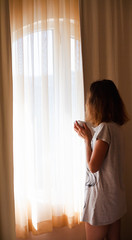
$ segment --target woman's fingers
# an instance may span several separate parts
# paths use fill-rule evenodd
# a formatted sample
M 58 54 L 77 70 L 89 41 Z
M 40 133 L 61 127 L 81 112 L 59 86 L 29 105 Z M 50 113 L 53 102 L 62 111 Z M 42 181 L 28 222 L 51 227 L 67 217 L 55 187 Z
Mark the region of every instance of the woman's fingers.
M 81 131 L 83 131 L 83 127 L 80 126 L 77 122 L 77 120 L 74 124 L 74 130 L 79 134 L 77 135 L 83 136 L 83 132 Z
M 78 129 L 82 129 L 81 128 L 77 121 L 74 123 L 74 128 L 80 130 Z
M 89 129 L 88 128 L 86 124 L 85 122 L 83 125 L 85 129 Z
M 80 126 L 77 121 L 74 123 L 74 129 L 80 137 L 84 138 L 85 139 L 89 139 L 90 142 L 92 138 L 92 136 L 90 129 L 87 127 L 86 123 L 83 124 L 83 127 Z

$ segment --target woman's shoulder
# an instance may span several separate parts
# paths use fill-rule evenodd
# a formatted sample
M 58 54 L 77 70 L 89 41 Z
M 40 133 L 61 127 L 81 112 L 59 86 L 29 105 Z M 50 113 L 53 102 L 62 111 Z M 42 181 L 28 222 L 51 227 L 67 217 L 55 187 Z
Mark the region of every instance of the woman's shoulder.
M 120 125 L 114 122 L 101 122 L 95 129 L 95 130 L 105 128 L 115 128 L 119 129 L 122 127 Z
M 97 138 L 107 139 L 108 143 L 109 142 L 111 141 L 111 137 L 114 136 L 118 135 L 117 136 L 121 135 L 121 126 L 114 122 L 103 122 L 101 123 L 94 129 L 95 133 L 94 137 Z
M 100 123 L 94 130 L 95 132 L 94 136 L 94 139 L 99 139 L 104 141 L 108 143 L 109 145 L 110 141 L 111 136 L 110 138 L 109 124 L 105 122 Z
M 109 122 L 101 122 L 99 125 L 94 128 L 94 131 L 97 132 L 101 131 L 102 129 L 106 129 L 112 124 Z
M 123 137 L 124 132 L 122 126 L 114 122 L 104 122 L 100 124 L 100 130 L 98 131 L 102 131 L 105 132 L 109 135 L 111 140 L 115 139 L 117 142 L 120 138 L 120 141 Z

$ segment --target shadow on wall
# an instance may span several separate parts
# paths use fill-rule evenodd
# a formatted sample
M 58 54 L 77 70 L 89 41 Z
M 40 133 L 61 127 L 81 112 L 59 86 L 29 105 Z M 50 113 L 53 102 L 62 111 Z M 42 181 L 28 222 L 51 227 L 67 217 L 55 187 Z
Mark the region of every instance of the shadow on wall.
M 132 5 L 128 1 L 125 3 L 129 3 L 127 6 L 124 17 L 125 21 L 124 36 L 124 43 L 123 41 L 124 52 L 121 53 L 121 56 L 119 60 L 119 63 L 121 67 L 119 73 L 119 84 L 118 86 L 120 90 L 121 96 L 122 96 L 127 109 L 130 120 L 124 127 L 125 143 L 125 150 L 126 156 L 124 160 L 125 168 L 125 182 L 126 186 L 127 204 L 127 214 L 123 217 L 122 222 L 122 239 L 128 240 L 132 239 L 132 229 L 131 225 L 132 219 L 132 193 L 131 189 L 132 175 L 132 160 L 131 162 L 132 154 L 131 136 L 132 134 L 132 66 L 131 68 L 132 62 L 132 33 L 131 29 L 132 19 Z

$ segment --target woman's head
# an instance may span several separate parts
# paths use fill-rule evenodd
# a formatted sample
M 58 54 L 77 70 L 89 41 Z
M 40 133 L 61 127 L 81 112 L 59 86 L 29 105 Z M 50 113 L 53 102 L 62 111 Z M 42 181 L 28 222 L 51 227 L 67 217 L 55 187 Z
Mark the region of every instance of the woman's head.
M 110 80 L 104 80 L 106 79 L 98 81 L 92 83 L 90 87 L 90 90 L 87 97 L 86 110 L 86 117 L 92 124 L 97 125 L 102 122 L 108 122 L 112 121 L 118 123 L 116 124 L 122 125 L 126 122 L 128 121 L 128 116 L 127 116 L 124 104 L 116 87 L 114 83 Z

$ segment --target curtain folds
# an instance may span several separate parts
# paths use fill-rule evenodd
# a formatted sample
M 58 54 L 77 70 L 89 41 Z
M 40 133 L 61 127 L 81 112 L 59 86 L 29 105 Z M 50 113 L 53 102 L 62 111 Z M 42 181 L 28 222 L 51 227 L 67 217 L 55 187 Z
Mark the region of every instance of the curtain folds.
M 9 4 L 8 0 L 1 0 L 0 3 L 0 238 L 3 240 L 8 240 L 6 239 L 14 240 L 16 239 L 15 232 L 15 221 L 14 200 L 14 196 L 13 175 L 13 113 L 12 108 L 13 110 L 12 81 L 12 72 L 11 49 L 10 25 Z
M 84 119 L 84 107 L 80 44 L 80 34 L 78 0 L 39 0 L 35 1 L 31 0 L 0 0 L 0 6 L 0 120 L 0 207 L 1 211 L 0 218 L 0 231 L 2 239 L 15 239 L 14 200 L 13 177 L 13 145 L 14 147 L 14 175 L 15 197 L 16 228 L 17 236 L 21 237 L 26 236 L 30 230 L 36 234 L 52 231 L 53 226 L 62 226 L 67 225 L 71 227 L 80 222 L 81 211 L 83 206 L 83 180 L 85 166 L 84 147 L 81 141 L 73 134 L 73 123 L 75 119 Z M 84 84 L 85 97 L 91 82 L 102 78 L 112 79 L 118 86 L 131 116 L 132 113 L 131 103 L 132 99 L 132 70 L 131 66 L 132 58 L 132 29 L 132 4 L 130 0 L 79 0 L 81 32 Z M 131 162 L 131 136 L 132 126 L 130 121 L 125 130 L 127 142 L 126 162 Z M 131 222 L 131 168 L 127 167 L 127 191 L 129 195 L 127 220 Z M 13 85 L 12 88 L 9 10 L 10 1 L 10 12 L 12 43 Z M 128 238 L 132 232 L 128 228 Z M 123 236 L 126 238 L 126 231 Z
M 124 70 L 124 66 L 126 66 L 126 61 L 125 57 L 127 53 L 126 48 L 126 44 L 128 41 L 130 32 L 127 32 L 130 26 L 128 22 L 128 17 L 130 14 L 131 5 L 130 1 L 118 0 L 110 0 L 106 1 L 104 0 L 100 1 L 94 0 L 80 0 L 80 16 L 81 28 L 82 48 L 83 62 L 85 91 L 87 91 L 89 83 L 98 79 L 107 78 L 112 79 L 117 85 L 121 83 L 124 79 L 126 73 Z
M 104 78 L 113 80 L 116 84 L 122 96 L 131 120 L 132 112 L 132 66 L 132 21 L 132 1 L 128 0 L 81 0 L 79 1 L 80 15 L 81 41 L 82 41 L 82 53 L 83 69 L 84 81 L 85 99 L 91 82 Z M 122 227 L 122 239 L 129 239 L 132 234 L 131 225 L 129 224 L 131 217 L 131 203 L 132 199 L 130 179 L 131 179 L 130 163 L 131 161 L 131 139 L 132 125 L 131 121 L 126 125 L 124 127 L 124 134 L 126 142 L 126 156 L 125 160 L 126 170 L 126 186 L 128 198 L 128 211 L 127 215 L 124 219 L 124 223 Z M 125 229 L 126 225 L 129 228 Z
M 84 151 L 84 147 L 82 142 L 74 132 L 73 128 L 73 124 L 76 119 L 84 119 L 84 95 L 82 71 L 80 34 L 79 11 L 78 0 L 40 0 L 36 1 L 16 0 L 11 0 L 12 49 L 13 75 L 13 120 L 14 132 L 13 136 L 14 150 L 14 175 L 15 197 L 16 227 L 17 236 L 25 236 L 30 230 L 35 234 L 51 231 L 53 227 L 60 227 L 66 225 L 71 227 L 79 223 L 83 206 L 83 195 L 85 163 Z
M 128 110 L 132 116 L 131 104 L 132 100 L 132 70 L 131 66 L 132 58 L 132 29 L 132 2 L 128 0 L 79 0 L 80 16 L 79 20 L 78 0 L 35 0 L 0 0 L 0 112 L 0 210 L 0 232 L 2 240 L 6 239 L 15 240 L 14 188 L 15 185 L 15 200 L 16 232 L 18 237 L 25 237 L 30 230 L 36 234 L 52 231 L 53 226 L 62 226 L 67 225 L 71 227 L 80 222 L 81 211 L 83 207 L 83 192 L 85 161 L 83 143 L 73 134 L 73 123 L 75 119 L 84 119 L 84 107 L 80 44 L 80 21 L 81 27 L 81 32 L 84 84 L 85 97 L 91 82 L 101 78 L 109 78 L 116 82 L 125 102 Z M 131 170 L 130 166 L 131 160 L 131 136 L 132 126 L 130 122 L 125 129 L 125 134 L 128 144 L 126 148 L 126 160 L 129 164 L 127 170 L 127 192 L 129 193 L 127 223 L 128 229 L 124 233 L 124 238 L 131 236 L 131 230 L 128 224 L 131 220 Z M 12 87 L 10 36 L 9 3 L 10 1 L 10 12 L 12 43 L 13 85 Z M 13 184 L 13 145 L 14 147 L 14 187 Z

